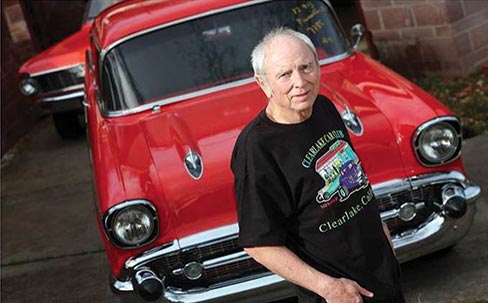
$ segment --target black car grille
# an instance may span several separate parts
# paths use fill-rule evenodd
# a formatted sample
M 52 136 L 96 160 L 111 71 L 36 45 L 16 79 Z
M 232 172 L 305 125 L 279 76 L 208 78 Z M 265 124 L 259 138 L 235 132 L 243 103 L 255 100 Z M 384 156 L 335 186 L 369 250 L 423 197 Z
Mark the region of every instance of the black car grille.
M 72 86 L 82 84 L 84 81 L 84 76 L 80 66 L 76 66 L 71 68 L 41 75 L 33 77 L 37 82 L 39 84 L 41 93 L 47 93 L 63 89 Z
M 165 276 L 165 285 L 174 288 L 182 290 L 205 288 L 209 287 L 218 283 L 263 273 L 268 272 L 266 268 L 256 262 L 252 259 L 246 259 L 216 267 L 205 269 L 201 277 L 196 280 L 191 280 L 185 277 L 180 271 L 187 264 L 191 262 L 198 262 L 202 264 L 207 260 L 213 259 L 233 254 L 242 251 L 237 242 L 237 238 L 232 238 L 205 245 L 199 246 L 169 254 L 162 258 L 151 262 L 151 266 L 161 277 Z M 385 196 L 378 197 L 377 200 L 380 211 L 385 211 L 397 209 L 403 204 L 407 202 L 424 203 L 424 207 L 418 210 L 416 217 L 412 221 L 405 222 L 397 218 L 393 218 L 386 221 L 390 229 L 393 234 L 417 227 L 427 220 L 434 210 L 433 202 L 435 201 L 439 188 L 435 186 L 428 186 L 411 190 L 407 190 Z

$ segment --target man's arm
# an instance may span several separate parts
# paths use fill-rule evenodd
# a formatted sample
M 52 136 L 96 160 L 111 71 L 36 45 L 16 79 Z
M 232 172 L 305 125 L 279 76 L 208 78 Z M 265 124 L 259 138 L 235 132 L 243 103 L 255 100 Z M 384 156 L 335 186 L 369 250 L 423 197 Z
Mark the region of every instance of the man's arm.
M 344 278 L 334 278 L 318 271 L 301 260 L 300 258 L 287 248 L 283 246 L 265 246 L 261 247 L 255 247 L 245 248 L 245 251 L 258 262 L 266 267 L 271 271 L 293 283 L 314 292 L 323 298 L 329 303 L 358 303 L 362 302 L 361 295 L 368 297 L 372 297 L 373 293 L 363 288 L 354 281 Z

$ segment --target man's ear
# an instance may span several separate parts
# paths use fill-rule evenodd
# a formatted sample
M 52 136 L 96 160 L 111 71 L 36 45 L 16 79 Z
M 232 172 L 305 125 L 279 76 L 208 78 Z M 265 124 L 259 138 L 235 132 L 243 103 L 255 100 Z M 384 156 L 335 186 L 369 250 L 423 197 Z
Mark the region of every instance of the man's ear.
M 269 100 L 272 96 L 272 91 L 271 89 L 266 82 L 262 77 L 263 76 L 256 75 L 254 76 L 255 80 L 260 87 L 263 91 Z

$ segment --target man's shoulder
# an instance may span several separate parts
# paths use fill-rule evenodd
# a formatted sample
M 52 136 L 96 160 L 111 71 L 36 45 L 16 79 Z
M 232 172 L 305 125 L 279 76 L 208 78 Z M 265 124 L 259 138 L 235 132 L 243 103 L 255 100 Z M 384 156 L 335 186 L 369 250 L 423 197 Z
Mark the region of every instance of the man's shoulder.
M 263 119 L 263 112 L 261 112 L 245 126 L 240 133 L 237 139 L 236 145 L 241 144 L 246 145 L 250 144 L 254 144 L 260 141 L 264 137 L 266 133 L 267 125 Z

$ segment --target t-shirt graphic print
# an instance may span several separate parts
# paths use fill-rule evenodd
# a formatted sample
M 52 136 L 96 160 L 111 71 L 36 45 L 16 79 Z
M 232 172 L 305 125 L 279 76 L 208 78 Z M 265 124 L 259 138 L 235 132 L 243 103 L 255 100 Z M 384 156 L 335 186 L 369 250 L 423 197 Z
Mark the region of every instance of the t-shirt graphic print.
M 315 171 L 322 177 L 325 182 L 325 186 L 319 190 L 316 197 L 316 201 L 324 208 L 345 200 L 353 193 L 367 187 L 369 183 L 366 176 L 363 171 L 360 160 L 349 144 L 346 141 L 338 140 L 330 147 L 328 151 L 317 160 L 315 166 Z

